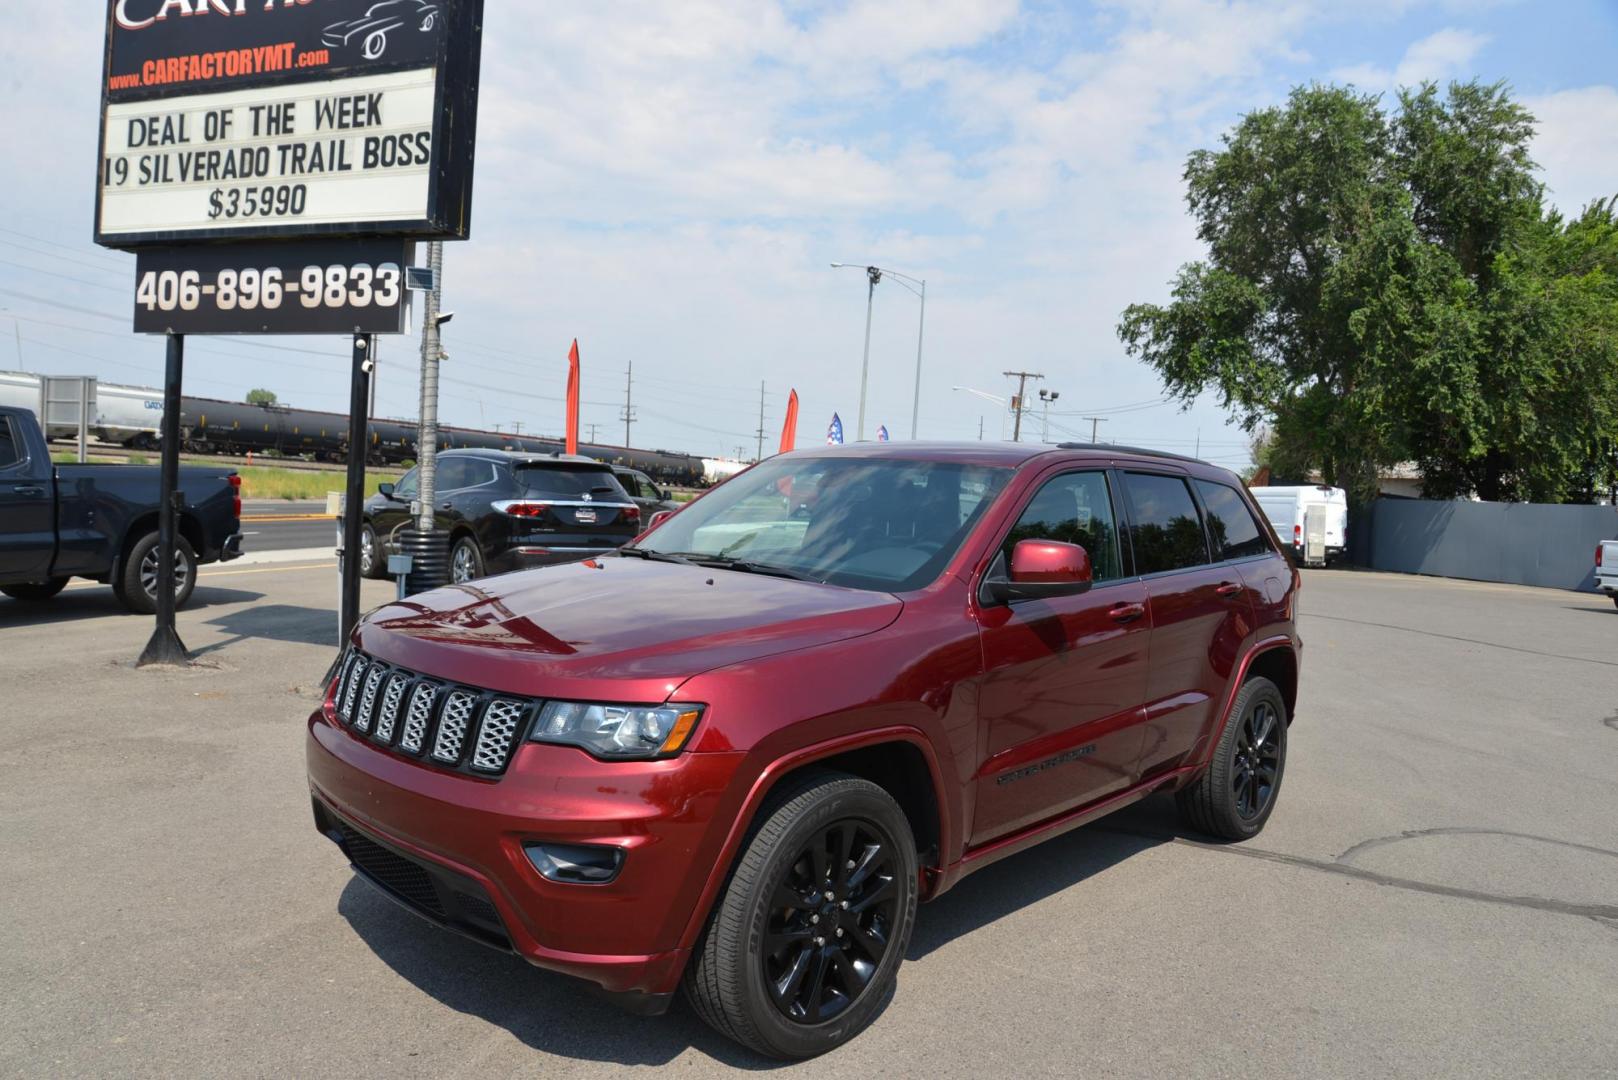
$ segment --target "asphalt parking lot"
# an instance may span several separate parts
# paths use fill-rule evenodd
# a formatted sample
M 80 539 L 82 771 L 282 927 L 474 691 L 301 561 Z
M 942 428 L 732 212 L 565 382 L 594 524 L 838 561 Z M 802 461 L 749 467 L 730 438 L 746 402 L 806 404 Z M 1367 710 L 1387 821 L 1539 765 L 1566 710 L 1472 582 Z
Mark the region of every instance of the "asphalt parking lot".
M 133 671 L 151 620 L 121 614 L 107 588 L 76 584 L 43 611 L 0 599 L 0 896 L 0 1073 L 22 1076 L 603 1076 L 663 1065 L 689 1076 L 772 1069 L 804 1076 L 1589 1076 L 1618 1074 L 1618 617 L 1605 597 L 1354 572 L 1309 572 L 1303 596 L 1304 678 L 1281 801 L 1267 831 L 1248 845 L 1213 847 L 1178 828 L 1170 805 L 1157 799 L 994 866 L 922 910 L 898 994 L 871 1031 L 824 1059 L 787 1067 L 756 1059 L 706 1029 L 683 1004 L 656 1020 L 625 1016 L 568 981 L 429 928 L 354 879 L 336 850 L 312 830 L 303 773 L 303 728 L 335 641 L 336 582 L 330 559 L 206 568 L 180 632 L 204 664 L 191 671 Z M 366 604 L 382 602 L 391 584 L 366 582 Z

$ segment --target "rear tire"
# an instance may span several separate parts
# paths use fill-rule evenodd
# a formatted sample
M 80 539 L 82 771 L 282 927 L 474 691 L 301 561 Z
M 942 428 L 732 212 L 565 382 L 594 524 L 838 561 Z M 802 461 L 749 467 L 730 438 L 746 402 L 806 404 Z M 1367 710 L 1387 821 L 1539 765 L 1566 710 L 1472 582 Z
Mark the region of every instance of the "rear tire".
M 484 564 L 480 548 L 475 538 L 471 536 L 462 536 L 455 541 L 450 551 L 450 581 L 454 584 L 461 584 L 484 576 Z
M 811 773 L 765 807 L 710 918 L 684 980 L 686 996 L 700 1017 L 719 1032 L 757 1052 L 775 1058 L 808 1058 L 834 1049 L 867 1028 L 890 997 L 914 924 L 918 886 L 917 854 L 908 819 L 889 793 L 870 781 L 838 773 Z
M 387 576 L 386 565 L 387 561 L 383 553 L 377 536 L 371 524 L 366 523 L 362 525 L 360 543 L 360 573 L 363 578 L 379 579 Z
M 145 581 L 155 570 L 158 533 L 154 531 L 139 539 L 131 550 L 121 569 L 114 593 L 123 605 L 136 614 L 154 614 L 156 609 L 155 585 L 153 591 L 146 590 Z M 191 547 L 184 537 L 177 535 L 175 540 L 176 573 L 180 576 L 175 592 L 175 609 L 181 609 L 192 595 L 197 580 L 197 559 Z
M 1278 687 L 1267 678 L 1253 677 L 1243 684 L 1232 707 L 1230 717 L 1207 769 L 1192 783 L 1175 794 L 1181 819 L 1195 830 L 1226 840 L 1246 840 L 1260 833 L 1275 807 L 1284 773 L 1287 744 L 1288 717 L 1285 700 Z
M 69 582 L 68 577 L 59 577 L 40 583 L 19 584 L 0 587 L 0 592 L 17 600 L 32 603 L 48 601 L 61 592 Z

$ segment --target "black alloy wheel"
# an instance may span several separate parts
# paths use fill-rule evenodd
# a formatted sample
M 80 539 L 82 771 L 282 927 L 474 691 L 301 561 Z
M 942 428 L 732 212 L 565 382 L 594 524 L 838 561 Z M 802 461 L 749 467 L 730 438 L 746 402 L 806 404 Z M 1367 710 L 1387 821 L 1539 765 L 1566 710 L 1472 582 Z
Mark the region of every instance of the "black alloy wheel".
M 894 841 L 872 822 L 842 819 L 822 831 L 799 854 L 776 887 L 760 954 L 765 979 L 775 1006 L 791 1021 L 816 1025 L 843 1013 L 866 989 L 890 947 L 898 916 L 899 894 L 895 879 Z
M 1232 783 L 1237 812 L 1245 820 L 1254 819 L 1267 808 L 1275 791 L 1280 769 L 1278 730 L 1282 723 L 1276 710 L 1270 702 L 1260 699 L 1242 717 L 1236 741 L 1235 767 L 1232 771 Z
M 809 1058 L 841 1046 L 871 1024 L 891 1000 L 915 920 L 921 873 L 910 820 L 888 790 L 870 780 L 831 771 L 808 770 L 784 780 L 759 813 L 684 975 L 685 994 L 699 1016 L 719 1032 L 763 1054 L 777 1058 Z
M 1289 722 L 1286 701 L 1278 687 L 1270 679 L 1254 675 L 1244 682 L 1236 695 L 1229 717 L 1207 767 L 1175 796 L 1182 820 L 1197 831 L 1225 840 L 1246 840 L 1260 833 L 1275 807 L 1285 770 Z

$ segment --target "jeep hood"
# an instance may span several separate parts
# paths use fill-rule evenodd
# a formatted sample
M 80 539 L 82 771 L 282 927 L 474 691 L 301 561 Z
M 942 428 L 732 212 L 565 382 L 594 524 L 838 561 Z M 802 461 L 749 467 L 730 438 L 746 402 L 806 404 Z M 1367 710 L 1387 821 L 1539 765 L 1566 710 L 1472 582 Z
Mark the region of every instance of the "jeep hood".
M 892 595 L 750 573 L 617 557 L 604 558 L 520 572 L 442 588 L 388 604 L 372 613 L 356 631 L 360 647 L 373 656 L 422 673 L 475 686 L 538 697 L 571 696 L 587 700 L 660 701 L 690 677 L 712 669 L 783 652 L 811 648 L 879 631 L 897 618 L 903 603 Z

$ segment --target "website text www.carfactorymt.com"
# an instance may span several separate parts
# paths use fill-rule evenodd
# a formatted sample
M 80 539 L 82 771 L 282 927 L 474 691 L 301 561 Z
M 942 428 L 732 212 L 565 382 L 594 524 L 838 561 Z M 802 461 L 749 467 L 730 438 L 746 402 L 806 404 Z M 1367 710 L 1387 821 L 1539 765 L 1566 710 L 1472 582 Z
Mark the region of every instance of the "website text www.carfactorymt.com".
M 205 82 L 295 69 L 327 66 L 330 62 L 330 53 L 326 49 L 298 52 L 294 42 L 256 47 L 190 54 L 146 61 L 139 72 L 111 76 L 109 87 L 115 90 L 190 82 Z

